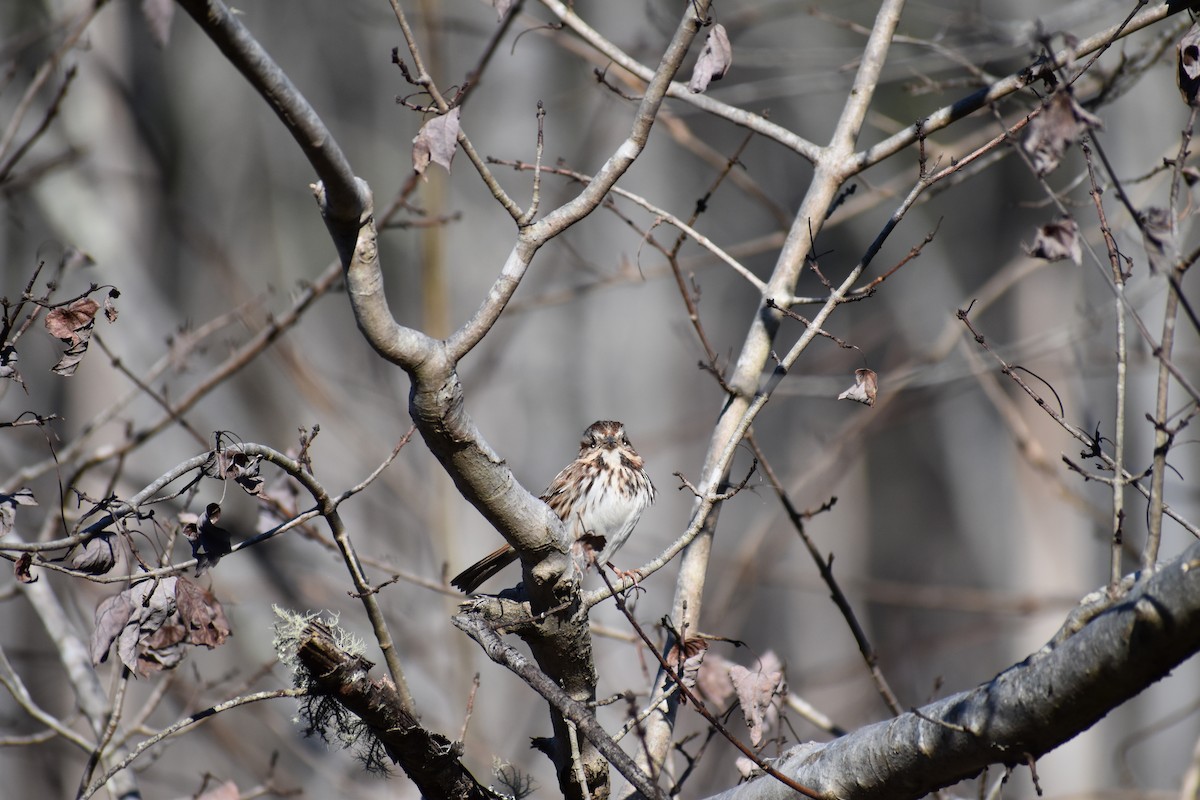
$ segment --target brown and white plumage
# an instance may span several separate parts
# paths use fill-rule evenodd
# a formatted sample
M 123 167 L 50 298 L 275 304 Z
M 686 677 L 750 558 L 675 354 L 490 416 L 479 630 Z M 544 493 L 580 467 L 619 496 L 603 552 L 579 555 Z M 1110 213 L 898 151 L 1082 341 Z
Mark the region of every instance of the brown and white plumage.
M 609 561 L 628 539 L 643 512 L 653 503 L 657 493 L 644 467 L 644 461 L 632 446 L 620 421 L 600 420 L 588 427 L 583 434 L 578 457 L 557 475 L 541 497 L 566 525 L 573 540 L 577 541 L 584 535 L 604 537 L 605 545 L 595 560 L 601 565 Z M 512 547 L 506 544 L 466 569 L 452 579 L 451 584 L 468 594 L 519 557 Z

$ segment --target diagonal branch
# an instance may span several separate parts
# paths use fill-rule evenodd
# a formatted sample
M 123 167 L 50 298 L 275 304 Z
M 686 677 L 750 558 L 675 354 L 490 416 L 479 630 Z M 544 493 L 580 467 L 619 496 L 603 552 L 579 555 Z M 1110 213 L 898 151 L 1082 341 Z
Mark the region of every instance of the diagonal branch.
M 324 123 L 302 94 L 254 37 L 221 0 L 179 0 L 179 4 L 187 11 L 223 54 L 243 75 L 283 122 L 326 187 L 332 213 L 341 221 L 356 222 L 364 204 L 350 164 Z
M 902 0 L 886 0 L 879 11 L 855 81 L 856 93 L 843 110 L 828 148 L 822 150 L 815 172 L 750 326 L 729 383 L 733 393 L 716 423 L 705 458 L 699 494 L 707 500 L 696 504 L 688 528 L 697 532 L 683 551 L 671 616 L 683 626 L 700 617 L 707 569 L 721 504 L 708 501 L 725 479 L 736 448 L 752 422 L 790 366 L 816 334 L 813 328 L 807 329 L 776 369 L 769 372 L 768 384 L 760 387 L 760 378 L 772 356 L 780 313 L 767 308 L 767 302 L 785 303 L 793 294 L 813 240 L 813 231 L 820 228 L 843 180 L 847 177 L 846 165 L 857 137 L 904 4 Z M 647 751 L 655 763 L 661 765 L 669 752 L 677 705 L 670 705 L 647 720 Z M 818 328 L 855 283 L 865 266 L 865 260 L 851 270 L 813 321 Z M 660 670 L 651 695 L 661 694 L 667 676 Z
M 794 748 L 773 764 L 781 772 L 832 797 L 853 797 L 860 800 L 917 798 L 977 773 L 990 764 L 1016 765 L 1040 756 L 1088 729 L 1120 704 L 1138 694 L 1200 650 L 1200 542 L 1157 572 L 1141 572 L 1123 596 L 1109 601 L 1103 588 L 1082 601 L 1091 618 L 1077 630 L 1064 630 L 1039 651 L 976 688 L 940 700 L 894 719 L 880 722 L 823 745 L 808 744 Z M 773 778 L 760 778 L 710 799 L 784 798 Z

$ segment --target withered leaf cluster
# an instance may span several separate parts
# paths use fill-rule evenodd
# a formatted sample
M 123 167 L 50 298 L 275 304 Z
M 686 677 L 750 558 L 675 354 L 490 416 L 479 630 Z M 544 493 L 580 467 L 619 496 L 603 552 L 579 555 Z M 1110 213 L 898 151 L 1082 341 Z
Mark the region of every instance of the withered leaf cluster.
M 143 580 L 118 594 L 101 602 L 95 613 L 95 624 L 91 641 L 91 656 L 94 664 L 105 662 L 115 641 L 118 659 L 136 675 L 144 678 L 155 672 L 176 667 L 182 661 L 186 645 L 215 647 L 227 640 L 231 630 L 221 605 L 212 593 L 183 577 L 170 577 L 156 580 Z
M 51 370 L 64 377 L 72 376 L 88 350 L 96 314 L 101 310 L 101 305 L 90 297 L 85 296 L 67 305 L 54 308 L 47 313 L 44 323 L 47 331 L 68 346 L 59 361 Z M 116 322 L 118 313 L 113 300 L 121 295 L 117 289 L 111 289 L 104 302 L 103 309 L 108 323 Z
M 262 456 L 250 456 L 240 451 L 223 448 L 217 448 L 212 451 L 202 469 L 204 476 L 220 480 L 233 480 L 248 494 L 255 496 L 262 492 L 263 480 L 260 475 Z

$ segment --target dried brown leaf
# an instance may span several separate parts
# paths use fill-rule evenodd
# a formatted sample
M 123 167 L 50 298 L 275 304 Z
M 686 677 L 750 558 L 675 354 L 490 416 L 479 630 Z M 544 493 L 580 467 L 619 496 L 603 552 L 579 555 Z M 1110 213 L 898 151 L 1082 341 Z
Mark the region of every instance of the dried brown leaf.
M 206 508 L 204 513 L 198 516 L 193 514 L 180 514 L 179 518 L 184 536 L 190 543 L 193 557 L 197 559 L 196 574 L 198 576 L 215 566 L 223 556 L 231 552 L 231 544 L 232 534 L 216 524 L 221 515 L 221 505 L 212 502 Z
M 1038 228 L 1034 241 L 1026 250 L 1030 256 L 1053 262 L 1069 258 L 1077 264 L 1081 264 L 1082 256 L 1078 225 L 1069 215 L 1063 215 L 1057 219 Z
M 693 93 L 705 93 L 711 81 L 717 81 L 723 78 L 732 64 L 732 50 L 726 29 L 720 24 L 715 24 L 706 37 L 705 46 L 693 69 L 693 73 L 688 85 L 689 90 Z
M 115 565 L 116 560 L 113 542 L 114 536 L 110 533 L 99 533 L 91 538 L 75 551 L 71 562 L 72 568 L 89 574 L 100 575 L 107 573 Z
M 722 710 L 726 708 L 736 694 L 734 686 L 729 676 L 729 670 L 735 664 L 716 652 L 710 652 L 702 663 L 697 675 L 696 687 L 701 696 L 709 705 Z
M 98 664 L 106 660 L 112 644 L 116 643 L 118 656 L 124 665 L 137 675 L 144 677 L 155 671 L 176 666 L 182 659 L 181 641 L 185 632 L 176 620 L 175 587 L 177 578 L 172 577 L 159 580 L 143 580 L 114 597 L 106 598 L 97 608 L 91 644 L 92 663 Z
M 786 694 L 786 686 L 781 665 L 774 653 L 769 651 L 759 659 L 754 671 L 738 665 L 731 666 L 729 673 L 738 696 L 752 745 L 757 747 L 777 722 L 781 703 Z
M 21 505 L 36 506 L 37 502 L 31 490 L 27 488 L 23 488 L 11 494 L 0 493 L 0 539 L 13 531 L 15 524 L 16 507 Z
M 1190 106 L 1197 105 L 1197 97 L 1200 92 L 1200 22 L 1193 25 L 1177 44 L 1177 83 L 1182 97 L 1185 103 Z
M 120 291 L 114 288 L 110 290 L 105 299 L 103 306 L 105 317 L 110 324 L 115 322 L 118 318 L 119 312 L 115 305 L 114 300 L 120 297 Z
M 129 622 L 134 611 L 134 606 L 128 591 L 124 591 L 117 595 L 104 599 L 96 609 L 90 649 L 93 664 L 98 665 L 107 659 L 110 647 Z
M 171 577 L 157 581 L 144 581 L 129 590 L 137 607 L 137 622 L 126 626 L 118 640 L 118 652 L 123 662 L 139 676 L 145 677 L 154 672 L 175 667 L 182 661 L 183 651 L 181 644 L 184 632 L 176 620 L 175 591 L 176 578 Z
M 418 134 L 413 140 L 412 158 L 414 171 L 422 175 L 431 162 L 440 165 L 449 172 L 452 160 L 457 148 L 457 137 L 459 132 L 461 108 L 455 107 L 447 113 L 428 120 L 421 128 Z
M 1092 128 L 1102 128 L 1102 121 L 1082 108 L 1068 90 L 1064 89 L 1056 92 L 1047 103 L 1043 112 L 1030 122 L 1029 131 L 1022 145 L 1029 156 L 1039 177 L 1055 170 L 1067 148 Z
M 874 371 L 867 369 L 856 369 L 855 374 L 855 385 L 839 394 L 837 400 L 849 399 L 872 407 L 876 399 L 878 387 L 878 376 Z
M 1140 213 L 1139 227 L 1141 231 L 1149 267 L 1152 275 L 1162 271 L 1170 271 L 1178 261 L 1179 254 L 1178 231 L 1168 210 L 1160 207 L 1151 207 Z
M 184 631 L 181 625 L 173 624 L 164 627 L 146 641 L 144 647 L 138 651 L 134 673 L 140 677 L 147 677 L 156 672 L 175 668 L 182 662 L 185 654 L 185 647 L 182 641 Z
M 48 312 L 44 323 L 47 330 L 51 335 L 69 344 L 77 344 L 81 338 L 79 334 L 80 330 L 91 325 L 100 306 L 95 300 L 84 297 L 64 307 L 55 308 Z
M 187 629 L 186 642 L 195 645 L 202 645 L 211 649 L 223 644 L 232 632 L 221 604 L 211 592 L 183 577 L 179 577 L 176 587 L 176 602 L 178 614 L 181 622 Z
M 689 688 L 696 688 L 698 675 L 701 669 L 708 647 L 707 640 L 695 637 L 685 639 L 681 650 L 677 642 L 667 654 L 667 663 L 675 670 L 683 685 Z
M 248 494 L 257 496 L 261 492 L 264 481 L 260 476 L 262 456 L 250 456 L 237 450 L 221 449 L 211 452 L 202 469 L 203 475 L 220 480 L 233 480 Z
M 31 569 L 32 559 L 32 552 L 23 552 L 17 559 L 14 565 L 14 577 L 19 583 L 26 584 L 30 584 L 35 582 L 40 578 L 32 575 Z
M 15 381 L 24 388 L 27 388 L 16 366 L 18 359 L 18 354 L 15 348 L 11 345 L 6 345 L 0 348 L 0 379 L 10 379 Z
M 101 305 L 89 298 L 82 298 L 65 307 L 55 308 L 48 313 L 45 322 L 47 330 L 54 336 L 69 345 L 57 364 L 52 368 L 52 372 L 68 378 L 73 375 L 87 351 L 96 313 Z
M 233 480 L 248 494 L 255 496 L 261 493 L 264 482 L 260 475 L 261 464 L 262 460 L 261 456 L 248 457 L 243 454 L 239 453 L 233 464 L 232 473 Z

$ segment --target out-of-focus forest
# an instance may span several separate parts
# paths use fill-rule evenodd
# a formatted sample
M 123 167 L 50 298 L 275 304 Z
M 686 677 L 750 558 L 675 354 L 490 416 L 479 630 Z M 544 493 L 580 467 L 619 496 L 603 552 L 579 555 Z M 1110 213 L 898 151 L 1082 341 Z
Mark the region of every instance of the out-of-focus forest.
M 442 341 L 489 303 L 523 232 L 496 194 L 529 210 L 537 173 L 535 222 L 576 197 L 631 136 L 654 72 L 692 13 L 702 18 L 638 157 L 584 217 L 547 235 L 487 334 L 455 364 L 466 412 L 499 465 L 536 496 L 577 453 L 580 433 L 595 419 L 622 420 L 659 493 L 615 563 L 629 570 L 686 547 L 624 596 L 651 649 L 611 598 L 589 609 L 598 696 L 595 718 L 612 734 L 648 703 L 676 624 L 708 637 L 706 658 L 779 674 L 759 755 L 770 759 L 807 740 L 822 742 L 989 681 L 1046 645 L 1086 594 L 1129 590 L 1118 579 L 1177 559 L 1196 539 L 1198 329 L 1195 313 L 1193 108 L 1187 102 L 1188 10 L 1127 2 L 846 2 L 606 3 L 342 2 L 244 0 L 232 12 L 308 102 L 355 173 L 372 187 L 380 269 L 394 320 Z M 552 735 L 546 701 L 451 622 L 463 599 L 447 579 L 504 541 L 450 458 L 438 452 L 441 430 L 409 415 L 413 370 L 372 350 L 310 184 L 331 181 L 194 13 L 204 2 L 21 0 L 0 5 L 0 325 L 0 701 L 0 797 L 189 796 L 419 797 L 402 769 L 375 775 L 349 750 L 305 734 L 289 670 L 272 647 L 280 610 L 332 613 L 382 672 L 378 627 L 346 564 L 357 562 L 390 635 L 421 725 L 463 743 L 454 753 L 482 785 L 554 797 L 561 777 L 529 740 Z M 1200 673 L 1184 660 L 1084 732 L 1047 752 L 998 757 L 942 796 L 1195 797 L 1200 785 Z M 221 609 L 202 635 L 138 674 L 126 661 L 139 632 L 118 623 L 98 665 L 96 610 L 153 570 L 185 579 Z M 701 798 L 737 785 L 740 753 L 685 702 L 670 723 L 661 788 Z M 451 165 L 413 174 L 413 137 L 443 112 L 430 89 L 461 112 L 461 130 L 496 183 L 489 188 L 460 139 Z M 253 493 L 203 456 L 245 443 L 272 449 Z M 239 545 L 320 503 L 277 463 L 286 456 L 339 502 L 336 522 L 318 515 L 250 546 Z M 728 32 L 733 64 L 701 94 L 684 89 L 715 25 Z M 79 556 L 110 513 L 111 569 L 89 571 Z M 218 711 L 139 751 L 139 743 L 193 714 L 258 691 L 276 695 Z M 732 735 L 750 742 L 745 700 L 708 696 Z M 185 568 L 206 528 L 227 531 L 233 551 Z M 1038 230 L 1067 214 L 1079 229 L 1056 261 Z M 1070 97 L 1077 130 L 1038 129 L 1054 97 Z M 859 369 L 879 383 L 871 405 L 840 398 Z M 1159 15 L 1089 50 L 1085 43 L 1137 14 Z M 770 395 L 742 436 L 729 410 Z M 1035 136 L 1063 139 L 1061 164 L 1041 163 Z M 817 563 L 826 565 L 860 629 L 857 640 Z M 637 725 L 619 744 L 636 761 L 649 750 Z M 127 610 L 150 632 L 151 599 L 137 595 Z M 494 594 L 522 579 L 515 565 L 482 588 Z M 129 753 L 137 756 L 104 788 L 90 786 Z M 1028 69 L 1038 80 L 979 96 Z M 845 303 L 827 300 L 864 263 Z M 872 51 L 893 7 L 899 22 Z M 870 99 L 849 130 L 856 96 Z M 791 257 L 798 280 L 778 278 Z M 583 595 L 605 585 L 589 573 Z

